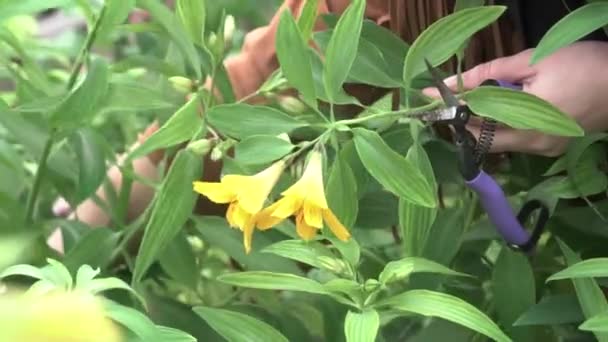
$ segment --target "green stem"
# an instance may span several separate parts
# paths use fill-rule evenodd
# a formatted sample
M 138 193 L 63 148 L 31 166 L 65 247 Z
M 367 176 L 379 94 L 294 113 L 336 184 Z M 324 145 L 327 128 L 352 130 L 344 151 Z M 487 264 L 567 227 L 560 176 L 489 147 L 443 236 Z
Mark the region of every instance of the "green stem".
M 55 141 L 57 132 L 53 129 L 46 141 L 37 168 L 32 189 L 27 198 L 25 216 L 25 220 L 28 224 L 33 222 L 35 204 L 39 195 L 43 178 L 45 173 L 50 153 Z M 67 91 L 71 90 L 76 82 L 79 72 L 82 67 L 90 49 L 92 46 L 105 13 L 106 7 L 103 6 L 93 28 L 89 33 L 82 48 L 77 57 L 66 87 Z
M 440 101 L 435 101 L 423 106 L 412 108 L 405 109 L 397 111 L 385 112 L 370 115 L 353 119 L 341 120 L 336 122 L 336 125 L 352 125 L 361 123 L 376 119 L 383 118 L 398 116 L 405 116 L 417 114 L 434 109 L 440 106 L 443 103 Z

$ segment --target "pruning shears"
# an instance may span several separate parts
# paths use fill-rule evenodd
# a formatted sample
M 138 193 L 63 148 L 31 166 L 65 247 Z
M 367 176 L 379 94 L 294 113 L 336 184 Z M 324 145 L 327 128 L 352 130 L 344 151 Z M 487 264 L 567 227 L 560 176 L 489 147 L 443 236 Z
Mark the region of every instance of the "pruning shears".
M 451 126 L 453 131 L 454 141 L 459 153 L 459 170 L 467 186 L 476 193 L 491 222 L 505 241 L 513 248 L 525 252 L 532 252 L 538 241 L 549 216 L 548 208 L 539 200 L 532 200 L 525 203 L 517 215 L 508 202 L 504 192 L 492 176 L 486 173 L 481 167 L 482 156 L 488 151 L 492 143 L 496 122 L 485 119 L 482 125 L 482 131 L 478 140 L 465 127 L 471 116 L 471 112 L 467 105 L 461 105 L 456 97 L 443 81 L 438 71 L 426 61 L 427 68 L 445 104 L 444 108 L 423 113 L 417 117 L 426 122 L 442 122 Z M 539 213 L 536 222 L 531 232 L 526 229 L 524 224 L 537 209 Z M 521 89 L 519 85 L 501 81 L 491 80 L 484 83 L 497 86 Z

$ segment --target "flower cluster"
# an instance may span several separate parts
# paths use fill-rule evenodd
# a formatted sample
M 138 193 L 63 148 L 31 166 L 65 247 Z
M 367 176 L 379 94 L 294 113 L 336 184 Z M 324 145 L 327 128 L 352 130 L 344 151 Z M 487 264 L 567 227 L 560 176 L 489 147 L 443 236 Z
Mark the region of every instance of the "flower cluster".
M 251 251 L 252 236 L 255 229 L 262 230 L 270 229 L 291 216 L 295 216 L 297 233 L 303 240 L 310 240 L 314 238 L 318 230 L 323 229 L 323 220 L 337 238 L 346 241 L 350 238 L 350 234 L 328 206 L 325 196 L 323 180 L 322 161 L 322 154 L 314 150 L 310 155 L 306 168 L 301 178 L 294 184 L 282 193 L 282 198 L 264 209 L 266 200 L 272 189 L 276 184 L 286 165 L 285 161 L 279 161 L 262 171 L 252 176 L 234 175 L 227 175 L 221 178 L 221 182 L 194 182 L 194 190 L 216 203 L 229 204 L 226 214 L 226 218 L 231 227 L 240 229 L 244 235 L 244 246 L 247 253 Z

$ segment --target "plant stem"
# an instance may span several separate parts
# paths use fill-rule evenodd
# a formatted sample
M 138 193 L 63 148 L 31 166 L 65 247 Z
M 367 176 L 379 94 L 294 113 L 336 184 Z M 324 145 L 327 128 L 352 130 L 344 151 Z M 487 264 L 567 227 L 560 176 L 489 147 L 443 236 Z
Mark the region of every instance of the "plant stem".
M 431 103 L 423 106 L 396 111 L 386 112 L 379 113 L 357 118 L 354 119 L 342 120 L 336 122 L 337 125 L 352 125 L 361 123 L 369 121 L 375 119 L 391 117 L 396 116 L 406 116 L 415 114 L 431 110 L 436 108 L 443 103 L 440 101 L 435 101 Z
M 34 208 L 38 197 L 52 147 L 53 147 L 57 134 L 56 129 L 52 129 L 45 143 L 37 168 L 32 189 L 27 198 L 25 216 L 25 222 L 28 224 L 33 222 L 34 214 Z M 104 4 L 92 29 L 87 36 L 84 44 L 76 59 L 75 63 L 70 75 L 66 88 L 68 92 L 72 89 L 76 82 L 79 72 L 83 65 L 90 49 L 92 46 L 105 13 L 106 7 Z

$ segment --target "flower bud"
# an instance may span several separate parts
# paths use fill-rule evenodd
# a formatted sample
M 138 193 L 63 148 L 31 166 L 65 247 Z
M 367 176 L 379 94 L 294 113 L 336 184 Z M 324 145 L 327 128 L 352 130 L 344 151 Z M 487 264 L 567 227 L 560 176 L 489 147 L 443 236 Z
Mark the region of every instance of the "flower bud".
M 235 23 L 235 19 L 232 15 L 228 15 L 225 19 L 223 37 L 224 35 L 224 39 L 226 42 L 230 42 L 233 38 L 236 26 Z
M 371 292 L 376 290 L 381 284 L 378 280 L 374 279 L 369 279 L 365 282 L 364 286 L 364 290 L 367 292 Z
M 144 75 L 148 72 L 147 69 L 143 68 L 131 68 L 126 71 L 126 72 L 128 75 L 133 77 L 136 78 L 140 77 Z
M 179 76 L 173 76 L 175 77 L 171 77 L 167 80 L 169 80 L 175 90 L 181 93 L 191 93 L 193 89 L 194 85 L 193 81 L 187 78 Z
M 300 114 L 304 112 L 306 108 L 306 106 L 303 102 L 296 98 L 291 96 L 281 96 L 278 101 L 280 106 L 285 110 L 290 113 L 296 114 Z
M 210 152 L 214 142 L 212 140 L 208 139 L 200 139 L 189 144 L 187 147 L 189 150 L 198 155 L 203 156 Z
M 218 161 L 222 159 L 224 154 L 224 152 L 220 147 L 219 145 L 213 148 L 210 155 L 210 159 L 213 161 Z

